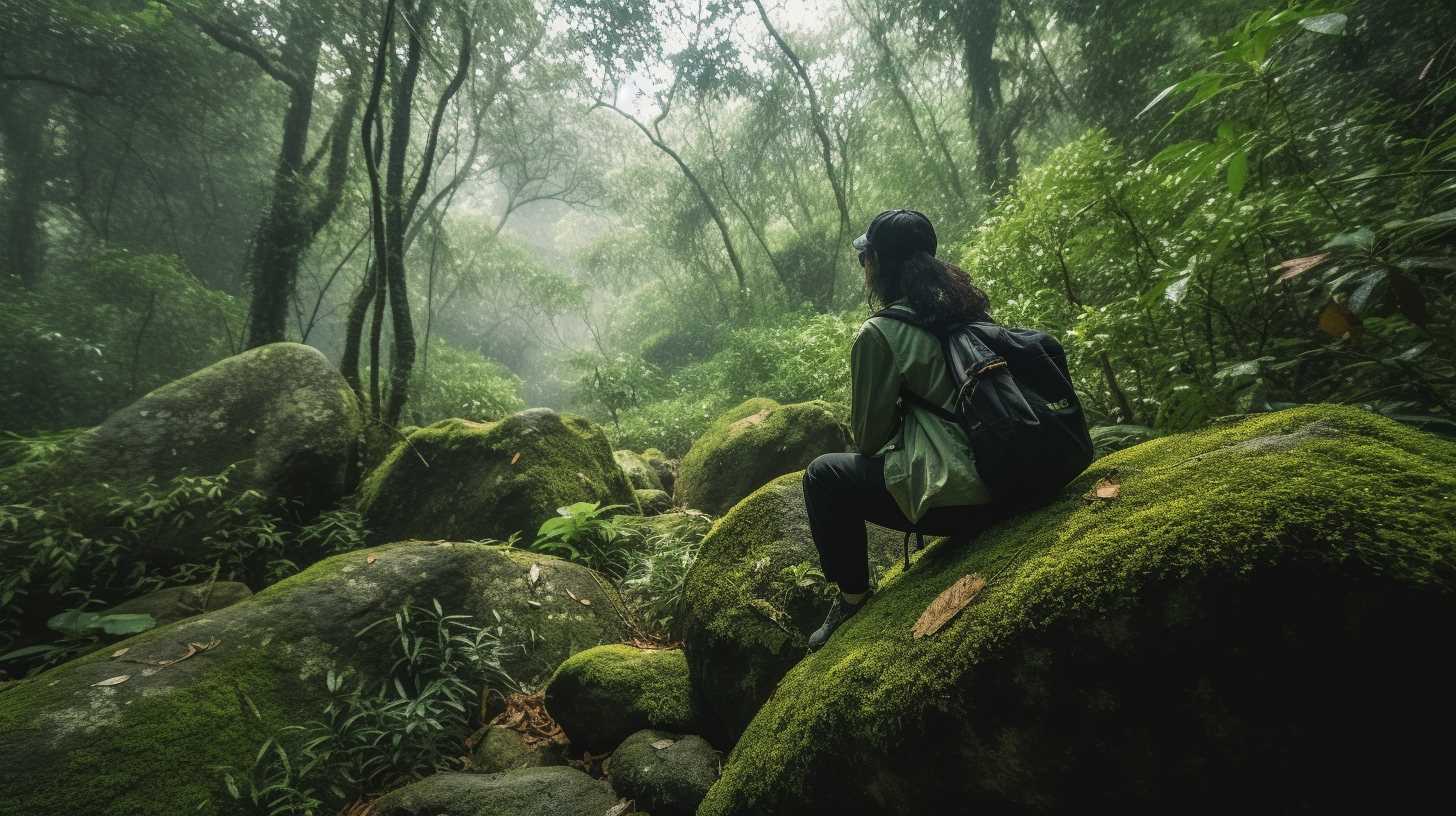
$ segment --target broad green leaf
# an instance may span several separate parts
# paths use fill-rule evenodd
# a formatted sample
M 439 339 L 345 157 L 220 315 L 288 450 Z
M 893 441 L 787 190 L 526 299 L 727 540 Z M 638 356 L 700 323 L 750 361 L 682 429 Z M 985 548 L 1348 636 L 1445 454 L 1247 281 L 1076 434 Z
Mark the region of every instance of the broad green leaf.
M 1247 181 L 1248 165 L 1246 152 L 1241 149 L 1233 154 L 1227 170 L 1227 186 L 1231 195 L 1238 197 L 1242 192 Z
M 1377 288 L 1386 279 L 1386 271 L 1378 270 L 1369 274 L 1351 296 L 1348 307 L 1357 314 L 1364 313 Z
M 57 651 L 59 647 L 49 644 L 42 644 L 22 648 L 0 655 L 0 663 L 18 659 Z
M 1350 248 L 1369 249 L 1374 241 L 1374 234 L 1368 227 L 1361 227 L 1353 231 L 1335 236 L 1324 245 L 1321 249 Z
M 1343 34 L 1348 21 L 1347 15 L 1340 13 L 1329 13 L 1299 20 L 1299 26 L 1314 33 L 1325 35 L 1337 36 Z
M 1427 351 L 1433 345 L 1433 341 L 1425 341 L 1410 348 L 1393 358 L 1395 360 L 1403 362 L 1413 362 Z
M 76 610 L 68 610 L 51 617 L 47 622 L 47 626 L 54 631 L 71 636 L 83 636 L 96 628 L 96 622 L 100 617 L 99 613 Z
M 109 614 L 99 616 L 93 624 L 93 628 L 99 626 L 105 633 L 114 635 L 127 634 L 134 634 L 157 627 L 157 622 L 152 615 L 144 613 L 123 613 L 121 614 Z

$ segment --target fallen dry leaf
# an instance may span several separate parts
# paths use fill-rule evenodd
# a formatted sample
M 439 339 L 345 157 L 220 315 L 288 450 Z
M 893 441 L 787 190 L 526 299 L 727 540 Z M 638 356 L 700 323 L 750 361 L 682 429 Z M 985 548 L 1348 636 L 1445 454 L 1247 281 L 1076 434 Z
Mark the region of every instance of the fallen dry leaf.
M 542 604 L 538 601 L 532 600 L 527 600 L 528 605 L 534 608 L 541 608 Z
M 607 810 L 604 816 L 621 816 L 630 812 L 633 806 L 631 801 L 625 800 L 618 803 Z
M 154 664 L 160 667 L 167 667 L 173 665 L 189 658 L 195 655 L 212 649 L 220 644 L 220 640 L 214 640 L 204 644 L 195 642 L 190 642 L 185 653 L 177 658 L 159 661 Z
M 969 574 L 962 577 L 939 595 L 925 610 L 917 621 L 912 631 L 914 638 L 919 638 L 933 634 L 942 628 L 962 609 L 971 602 L 986 585 L 986 580 L 977 574 Z
M 530 568 L 528 574 L 528 583 L 533 586 L 539 582 L 541 572 L 539 564 L 533 563 Z
M 1111 473 L 1101 479 L 1082 497 L 1084 501 L 1092 502 L 1101 501 L 1111 501 L 1120 498 L 1120 477 L 1115 473 Z
M 675 743 L 675 740 L 671 739 L 660 739 L 653 742 L 652 747 L 659 750 L 669 747 Z
M 371 554 L 366 557 L 366 563 L 370 565 L 374 564 L 377 560 L 377 555 Z
M 510 465 L 515 465 L 520 460 L 521 456 L 521 452 L 516 452 L 512 457 L 510 461 Z
M 91 685 L 94 687 L 106 687 L 118 685 L 127 681 L 130 679 L 130 675 L 118 675 L 97 682 Z
M 112 658 L 118 658 L 124 655 L 129 651 L 129 647 L 124 647 L 113 652 L 111 655 Z
M 1332 253 L 1326 252 L 1287 260 L 1279 264 L 1278 268 L 1281 272 L 1277 282 L 1284 282 L 1319 266 L 1323 264 L 1330 259 Z

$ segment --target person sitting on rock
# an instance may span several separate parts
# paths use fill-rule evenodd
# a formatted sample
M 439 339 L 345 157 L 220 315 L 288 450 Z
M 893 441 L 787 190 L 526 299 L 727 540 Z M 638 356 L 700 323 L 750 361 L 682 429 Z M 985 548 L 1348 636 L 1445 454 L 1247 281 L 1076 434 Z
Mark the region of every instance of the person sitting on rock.
M 976 470 L 966 434 L 959 425 L 900 397 L 908 391 L 953 411 L 954 385 L 939 342 L 931 333 L 909 323 L 878 315 L 867 320 L 858 331 L 851 352 L 851 433 L 857 452 L 819 455 L 806 470 L 803 483 L 809 523 L 825 577 L 840 589 L 822 626 L 809 637 L 809 648 L 818 649 L 845 620 L 862 608 L 870 594 L 866 522 L 906 532 L 948 535 L 964 531 L 972 520 L 986 513 L 991 496 Z M 937 238 L 930 220 L 919 211 L 900 209 L 880 212 L 852 245 L 858 250 L 868 295 L 879 306 L 909 311 L 918 323 L 937 328 L 971 321 L 990 322 L 987 297 L 962 270 L 935 257 Z

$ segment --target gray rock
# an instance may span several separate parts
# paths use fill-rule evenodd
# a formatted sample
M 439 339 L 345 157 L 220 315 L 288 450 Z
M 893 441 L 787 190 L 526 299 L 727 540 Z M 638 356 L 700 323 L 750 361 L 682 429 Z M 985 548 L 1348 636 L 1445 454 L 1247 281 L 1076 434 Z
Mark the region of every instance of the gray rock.
M 601 430 L 586 419 L 533 408 L 496 422 L 479 423 L 460 419 L 445 420 L 418 430 L 396 446 L 360 487 L 360 506 L 372 542 L 379 543 L 407 538 L 469 540 L 504 539 L 519 531 L 530 541 L 543 521 L 556 516 L 556 508 L 584 500 L 626 505 L 635 513 L 636 499 Z
M 394 620 L 361 633 L 368 625 L 390 617 L 405 603 L 427 607 L 437 598 L 447 613 L 471 615 L 476 625 L 495 627 L 497 612 L 508 639 L 531 644 L 527 650 L 506 656 L 505 667 L 519 681 L 531 686 L 575 651 L 626 636 L 609 594 L 589 569 L 557 559 L 510 548 L 474 543 L 406 542 L 334 556 L 241 602 L 141 634 L 109 648 L 23 680 L 0 693 L 0 813 L 45 816 L 82 813 L 233 813 L 217 767 L 250 768 L 263 737 L 287 725 L 318 719 L 331 698 L 324 684 L 327 672 L 348 667 L 365 680 L 382 679 L 399 656 Z M 212 803 L 198 812 L 199 800 Z
M 659 816 L 692 816 L 721 772 L 722 756 L 703 737 L 644 729 L 629 736 L 612 754 L 607 766 L 612 786 L 621 795 L 634 801 L 637 808 Z
M 554 767 L 530 768 L 494 774 L 438 773 L 389 793 L 375 802 L 372 809 L 373 816 L 603 816 L 619 801 L 610 786 L 574 768 L 560 766 Z
M 645 460 L 641 455 L 629 450 L 615 450 L 613 454 L 615 460 L 622 469 L 626 477 L 634 489 L 641 490 L 663 490 L 663 485 L 656 469 Z
M 566 760 L 564 748 L 560 743 L 533 746 L 528 744 L 523 736 L 515 730 L 501 726 L 493 726 L 488 728 L 473 752 L 472 758 L 475 770 L 484 773 L 494 773 L 530 767 L 539 767 L 565 764 Z
M 670 512 L 673 508 L 672 498 L 664 491 L 653 489 L 636 489 L 634 493 L 641 509 L 642 515 L 647 516 L 659 515 Z
M 218 610 L 251 597 L 253 592 L 240 582 L 218 581 L 192 585 L 166 588 L 123 602 L 105 610 L 103 614 L 150 614 L 160 627 L 200 613 Z

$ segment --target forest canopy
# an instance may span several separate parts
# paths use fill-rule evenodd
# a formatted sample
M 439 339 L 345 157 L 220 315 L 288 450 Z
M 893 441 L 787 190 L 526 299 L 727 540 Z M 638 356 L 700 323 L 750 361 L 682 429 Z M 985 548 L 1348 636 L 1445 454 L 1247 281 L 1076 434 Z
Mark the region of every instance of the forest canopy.
M 995 320 L 1043 329 L 1062 340 L 1093 425 L 1147 433 L 1192 429 L 1217 416 L 1316 401 L 1347 401 L 1430 427 L 1450 427 L 1456 377 L 1451 310 L 1456 77 L 1448 3 L 1057 0 L 726 2 L 388 0 L 384 2 L 205 0 L 10 1 L 0 5 L 0 210 L 3 214 L 4 430 L 26 433 L 93 424 L 148 390 L 230 354 L 278 339 L 311 343 L 333 359 L 381 428 L 458 417 L 492 420 L 529 404 L 571 409 L 603 422 L 616 445 L 681 453 L 717 414 L 748 397 L 847 403 L 846 346 L 869 309 L 850 241 L 880 209 L 909 206 L 931 215 L 941 250 L 990 295 Z

